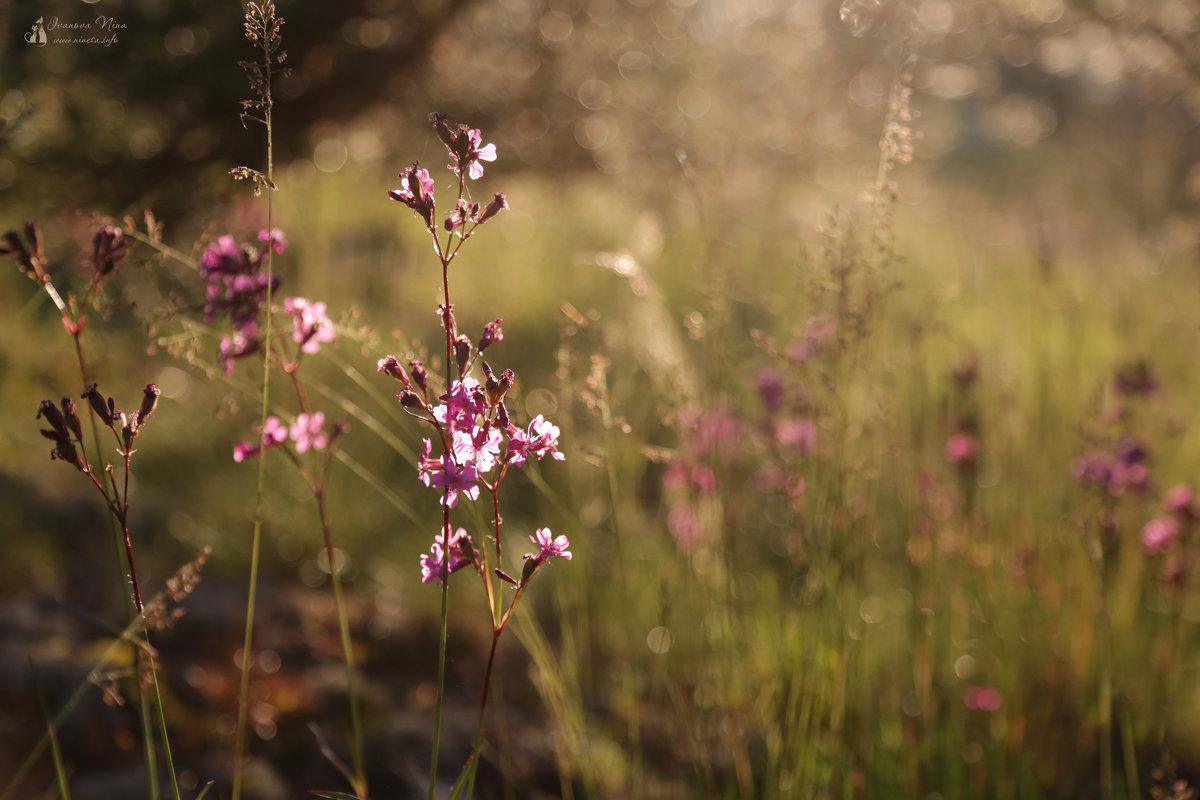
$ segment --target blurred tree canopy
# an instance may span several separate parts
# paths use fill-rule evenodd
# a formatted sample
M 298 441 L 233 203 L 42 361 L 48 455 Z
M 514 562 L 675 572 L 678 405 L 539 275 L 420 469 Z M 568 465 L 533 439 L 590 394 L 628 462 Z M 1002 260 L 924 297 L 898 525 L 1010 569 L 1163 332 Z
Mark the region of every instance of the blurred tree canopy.
M 952 175 L 983 175 L 990 190 L 1020 194 L 1025 171 L 1011 169 L 1011 158 L 1031 153 L 1087 157 L 1079 189 L 1104 194 L 1144 226 L 1200 198 L 1200 141 L 1194 135 L 1200 114 L 1200 19 L 1192 4 L 1178 0 L 422 0 L 355 0 L 339 3 L 279 3 L 292 73 L 278 83 L 276 165 L 333 171 L 348 161 L 380 162 L 391 173 L 406 137 L 426 136 L 424 114 L 435 108 L 479 126 L 529 170 L 595 169 L 645 194 L 663 190 L 656 173 L 687 156 L 713 191 L 737 197 L 738 176 L 787 170 L 798 179 L 825 184 L 874 145 L 892 84 L 900 70 L 911 71 L 919 110 L 917 158 Z M 262 161 L 262 133 L 240 131 L 237 112 L 246 87 L 236 61 L 250 57 L 237 14 L 225 5 L 160 0 L 59 1 L 6 6 L 0 21 L 0 180 L 7 214 L 25 217 L 69 204 L 117 214 L 151 206 L 168 221 L 189 211 L 199 217 L 234 188 L 223 177 L 231 166 Z M 70 23 L 108 17 L 124 25 L 113 45 L 28 45 L 21 40 L 37 15 Z M 1028 169 L 1050 169 L 1049 162 L 1035 158 Z

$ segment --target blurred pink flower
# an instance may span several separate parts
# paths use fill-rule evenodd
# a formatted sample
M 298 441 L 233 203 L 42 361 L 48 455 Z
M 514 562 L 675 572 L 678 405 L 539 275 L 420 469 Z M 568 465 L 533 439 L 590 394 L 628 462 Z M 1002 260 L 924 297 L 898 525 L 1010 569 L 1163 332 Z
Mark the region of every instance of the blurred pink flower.
M 776 438 L 780 445 L 791 448 L 797 448 L 804 454 L 809 454 L 815 442 L 816 426 L 812 419 L 805 418 L 803 419 L 791 419 L 780 422 L 776 429 Z
M 1174 517 L 1162 516 L 1152 520 L 1145 525 L 1142 531 L 1141 539 L 1146 552 L 1150 554 L 1158 554 L 1171 546 L 1177 539 L 1179 535 L 1179 525 Z
M 971 434 L 961 431 L 952 435 L 945 444 L 944 453 L 946 460 L 951 463 L 956 464 L 974 461 L 978 457 L 979 447 L 978 440 Z
M 993 687 L 984 686 L 980 687 L 970 687 L 964 691 L 963 699 L 966 706 L 970 709 L 991 712 L 997 711 L 1002 707 L 1003 701 L 1002 693 Z
M 291 427 L 289 433 L 290 437 L 295 443 L 297 452 L 302 453 L 311 448 L 315 450 L 322 450 L 327 446 L 329 439 L 328 435 L 323 429 L 325 418 L 324 413 L 319 411 L 311 414 L 302 413 L 297 416 L 296 421 Z

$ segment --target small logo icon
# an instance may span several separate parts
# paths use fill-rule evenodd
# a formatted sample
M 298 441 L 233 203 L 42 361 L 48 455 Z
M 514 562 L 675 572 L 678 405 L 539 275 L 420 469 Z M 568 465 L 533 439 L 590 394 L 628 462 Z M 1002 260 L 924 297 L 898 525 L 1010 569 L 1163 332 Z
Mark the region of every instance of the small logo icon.
M 39 17 L 33 25 L 30 31 L 25 33 L 23 38 L 26 42 L 40 47 L 46 45 L 47 39 L 42 17 Z

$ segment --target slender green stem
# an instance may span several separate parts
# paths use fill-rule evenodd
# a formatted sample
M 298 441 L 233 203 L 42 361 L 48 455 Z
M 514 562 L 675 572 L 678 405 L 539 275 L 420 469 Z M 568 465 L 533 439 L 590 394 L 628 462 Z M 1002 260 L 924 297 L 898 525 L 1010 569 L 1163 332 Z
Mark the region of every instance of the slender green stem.
M 234 800 L 240 799 L 244 773 L 244 760 L 250 672 L 254 661 L 252 655 L 253 635 L 263 520 L 263 503 L 265 491 L 265 458 L 259 458 L 245 631 L 242 652 L 237 724 L 235 734 L 232 796 Z M 273 216 L 272 189 L 267 189 L 267 225 L 266 260 L 267 270 L 263 356 L 263 374 L 261 398 L 260 431 L 265 430 L 269 407 L 272 328 L 273 264 L 274 244 L 271 238 Z M 263 121 L 266 128 L 267 160 L 267 180 L 273 182 L 273 147 L 272 104 L 270 92 L 272 57 L 265 36 L 263 46 L 265 79 L 264 114 Z
M 448 557 L 443 557 L 443 574 L 441 584 L 441 602 L 437 681 L 437 693 L 433 734 L 428 800 L 434 800 L 437 774 L 444 693 L 444 685 L 448 621 Z M 450 523 L 450 506 L 443 506 L 443 535 L 448 546 Z
M 318 507 L 337 612 L 341 643 L 344 658 L 353 737 L 351 752 L 354 770 L 354 789 L 360 798 L 366 798 L 368 792 L 364 756 L 364 739 L 357 685 L 357 681 L 352 642 L 338 563 L 335 554 L 325 499 L 324 487 L 315 487 L 314 493 Z
M 37 680 L 36 670 L 31 658 L 29 662 L 35 696 L 46 727 L 46 735 L 50 744 L 53 764 L 60 798 L 64 800 L 70 800 L 70 796 L 65 769 L 54 725 L 50 717 L 40 685 Z
M 132 554 L 126 552 L 127 531 L 122 531 L 123 525 L 118 527 L 116 517 L 117 509 L 115 497 L 110 499 L 103 485 L 89 472 L 93 482 L 101 492 L 114 515 L 105 518 L 113 536 L 118 564 L 118 579 L 121 595 L 130 621 L 140 618 L 138 603 L 134 596 L 126 590 L 124 575 L 126 557 L 132 567 Z M 149 700 L 140 682 L 135 682 L 136 688 L 139 723 L 142 731 L 143 757 L 146 764 L 149 795 L 150 800 L 158 800 L 159 792 L 156 760 L 155 756 Z M 72 337 L 78 363 L 82 385 L 86 388 L 90 383 L 86 360 L 81 340 L 81 333 L 76 326 L 76 332 Z M 88 412 L 87 416 L 97 459 L 101 459 L 102 447 L 98 426 L 94 414 Z M 136 643 L 131 645 L 133 659 L 138 659 Z

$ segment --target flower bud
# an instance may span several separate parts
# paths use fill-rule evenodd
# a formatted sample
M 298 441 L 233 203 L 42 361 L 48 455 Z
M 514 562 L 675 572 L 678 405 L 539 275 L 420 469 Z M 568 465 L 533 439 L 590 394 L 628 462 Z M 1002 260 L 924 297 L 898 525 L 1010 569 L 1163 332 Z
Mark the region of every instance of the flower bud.
M 452 339 L 457 339 L 458 336 L 457 327 L 452 304 L 448 307 L 439 303 L 438 310 L 438 314 L 442 319 L 444 329 L 448 331 Z
M 377 368 L 378 372 L 388 374 L 407 388 L 411 386 L 411 382 L 394 355 L 389 355 L 378 361 Z
M 427 374 L 421 361 L 412 361 L 410 365 L 410 369 L 413 383 L 423 392 L 427 392 Z
M 510 418 L 506 408 L 503 402 L 497 403 L 497 419 L 499 426 L 503 429 L 507 429 L 510 424 Z
M 162 391 L 155 384 L 151 383 L 146 385 L 142 402 L 136 418 L 136 424 L 139 426 L 143 424 L 146 419 L 152 416 Z
M 483 332 L 479 339 L 478 346 L 479 352 L 483 352 L 490 345 L 503 340 L 503 335 L 501 327 L 502 319 L 498 318 L 492 322 L 486 324 Z
M 453 343 L 456 362 L 458 369 L 460 378 L 465 374 L 470 358 L 472 346 L 470 340 L 465 336 L 459 335 Z
M 48 438 L 58 441 L 70 441 L 70 432 L 58 407 L 51 400 L 45 400 L 40 403 L 37 419 L 44 419 L 54 429 L 51 431 L 42 430 L 42 434 Z
M 133 441 L 138 432 L 138 427 L 136 419 L 128 417 L 124 412 L 120 412 L 119 419 L 122 429 L 121 437 L 126 456 L 131 453 Z
M 74 400 L 70 398 L 62 398 L 61 405 L 65 421 L 68 427 L 78 440 L 82 441 L 83 436 L 81 422 L 76 412 L 76 406 Z
M 106 401 L 99 392 L 95 383 L 89 385 L 81 395 L 81 398 L 86 398 L 92 410 L 100 419 L 104 425 L 111 426 L 115 417 L 114 406 L 111 398 Z
M 498 379 L 491 375 L 488 376 L 485 387 L 490 405 L 494 406 L 502 403 L 507 392 L 512 386 L 516 374 L 511 370 L 505 370 Z
M 51 460 L 61 460 L 71 464 L 81 471 L 86 471 L 84 464 L 78 453 L 73 443 L 67 440 L 61 440 L 56 443 L 55 449 L 51 451 Z
M 410 390 L 405 390 L 398 395 L 401 405 L 406 408 L 424 409 L 428 407 L 423 399 L 417 394 Z
M 494 574 L 499 578 L 504 581 L 517 586 L 517 581 L 498 567 L 494 569 Z
M 504 193 L 496 193 L 493 199 L 483 210 L 476 221 L 476 225 L 481 225 L 501 211 L 509 208 Z
M 438 137 L 447 148 L 453 152 L 456 146 L 456 136 L 449 126 L 446 115 L 439 112 L 431 112 L 428 116 L 429 121 L 433 124 Z
M 523 566 L 520 584 L 523 585 L 527 583 L 537 569 L 543 562 L 541 559 L 534 555 L 527 555 Z

